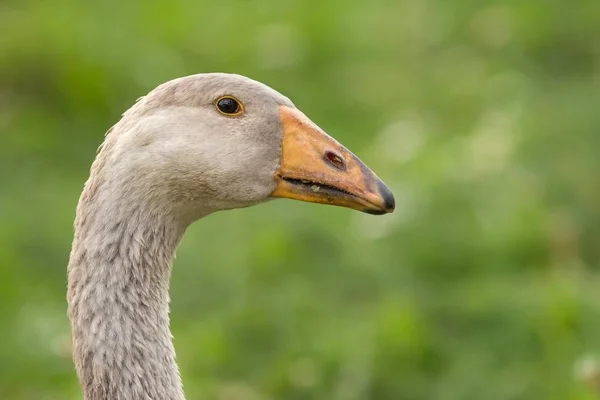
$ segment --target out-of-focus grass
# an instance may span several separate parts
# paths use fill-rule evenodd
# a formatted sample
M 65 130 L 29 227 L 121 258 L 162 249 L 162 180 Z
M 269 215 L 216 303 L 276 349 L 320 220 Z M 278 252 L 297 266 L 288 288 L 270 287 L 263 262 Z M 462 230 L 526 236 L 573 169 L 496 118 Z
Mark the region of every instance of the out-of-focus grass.
M 600 178 L 600 2 L 587 0 L 574 4 L 529 0 L 498 2 L 441 1 L 271 1 L 79 2 L 8 1 L 0 4 L 0 316 L 0 398 L 17 400 L 81 398 L 71 362 L 65 300 L 65 274 L 76 202 L 102 135 L 137 98 L 165 80 L 197 72 L 216 71 L 237 72 L 265 82 L 290 97 L 303 111 L 367 162 L 395 190 L 398 206 L 394 215 L 375 217 L 339 209 L 285 201 L 210 216 L 190 229 L 179 250 L 172 281 L 172 326 L 188 398 L 232 399 L 435 400 L 594 399 L 594 378 L 578 372 L 581 358 L 593 366 L 600 349 Z

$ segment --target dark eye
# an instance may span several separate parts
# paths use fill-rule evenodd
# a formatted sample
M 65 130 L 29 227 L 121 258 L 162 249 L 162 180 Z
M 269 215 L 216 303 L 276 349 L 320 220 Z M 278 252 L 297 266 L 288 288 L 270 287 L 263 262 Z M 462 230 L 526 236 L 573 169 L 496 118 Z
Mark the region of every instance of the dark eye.
M 236 99 L 230 96 L 225 96 L 218 99 L 216 103 L 216 106 L 219 112 L 226 115 L 239 115 L 244 111 L 242 106 L 240 102 Z

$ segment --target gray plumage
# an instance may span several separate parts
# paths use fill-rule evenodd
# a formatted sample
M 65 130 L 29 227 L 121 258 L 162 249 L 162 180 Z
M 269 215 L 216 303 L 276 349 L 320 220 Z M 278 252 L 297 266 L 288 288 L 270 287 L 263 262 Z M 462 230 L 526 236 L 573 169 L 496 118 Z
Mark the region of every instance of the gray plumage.
M 79 202 L 75 223 L 75 234 L 68 270 L 68 312 L 72 327 L 75 363 L 86 400 L 179 400 L 184 398 L 169 327 L 168 288 L 174 251 L 188 225 L 197 219 L 218 210 L 247 206 L 265 201 L 275 186 L 273 175 L 279 163 L 281 138 L 277 104 L 293 106 L 288 99 L 264 85 L 241 76 L 221 74 L 204 74 L 177 79 L 161 85 L 136 103 L 108 133 L 94 163 Z M 234 95 L 244 103 L 247 112 L 243 119 L 231 119 L 218 114 L 214 107 L 214 99 L 227 94 Z
M 77 208 L 74 239 L 68 267 L 68 313 L 72 328 L 74 361 L 85 400 L 183 400 L 184 396 L 169 327 L 169 283 L 174 252 L 187 227 L 200 218 L 216 211 L 249 206 L 266 201 L 272 196 L 339 205 L 377 214 L 393 212 L 394 200 L 390 190 L 357 158 L 298 111 L 289 99 L 263 84 L 238 75 L 222 74 L 200 74 L 177 79 L 163 84 L 138 101 L 108 133 L 92 166 Z M 223 115 L 215 108 L 215 100 L 225 95 L 234 96 L 243 103 L 246 112 L 237 117 Z M 305 182 L 306 177 L 315 177 L 313 182 Z

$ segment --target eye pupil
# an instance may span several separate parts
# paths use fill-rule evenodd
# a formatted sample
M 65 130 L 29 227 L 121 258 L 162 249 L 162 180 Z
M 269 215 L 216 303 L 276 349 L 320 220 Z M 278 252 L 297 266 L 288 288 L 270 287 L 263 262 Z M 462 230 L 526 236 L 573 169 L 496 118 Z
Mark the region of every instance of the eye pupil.
M 225 114 L 235 114 L 240 110 L 240 106 L 238 102 L 234 99 L 229 97 L 225 97 L 221 99 L 217 102 L 217 106 L 220 111 Z

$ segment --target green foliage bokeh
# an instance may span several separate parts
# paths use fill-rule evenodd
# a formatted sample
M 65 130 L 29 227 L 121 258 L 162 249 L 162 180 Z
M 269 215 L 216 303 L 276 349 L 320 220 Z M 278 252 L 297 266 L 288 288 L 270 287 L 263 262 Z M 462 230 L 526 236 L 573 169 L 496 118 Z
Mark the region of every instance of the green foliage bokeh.
M 207 71 L 236 72 L 264 82 L 290 97 L 307 115 L 361 157 L 393 189 L 398 204 L 395 214 L 377 217 L 342 209 L 282 200 L 247 209 L 214 214 L 191 227 L 180 246 L 172 280 L 172 328 L 187 395 L 189 399 L 390 400 L 594 400 L 593 378 L 584 378 L 578 366 L 586 359 L 589 376 L 600 347 L 600 1 L 567 2 L 528 0 L 485 1 L 449 0 L 355 1 L 114 1 L 8 1 L 0 3 L 0 399 L 22 400 L 81 399 L 70 356 L 70 335 L 65 302 L 66 270 L 76 203 L 103 134 L 136 99 L 167 79 Z

